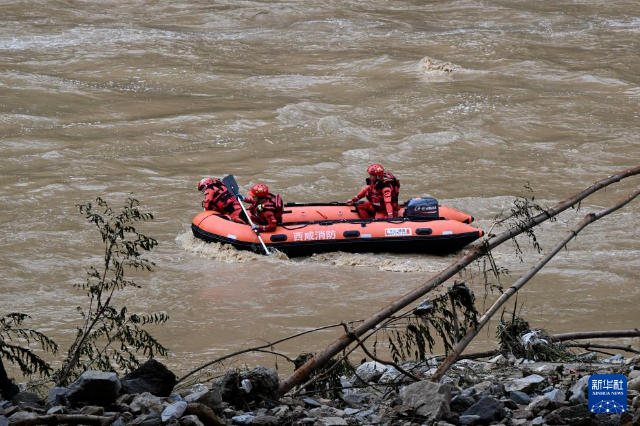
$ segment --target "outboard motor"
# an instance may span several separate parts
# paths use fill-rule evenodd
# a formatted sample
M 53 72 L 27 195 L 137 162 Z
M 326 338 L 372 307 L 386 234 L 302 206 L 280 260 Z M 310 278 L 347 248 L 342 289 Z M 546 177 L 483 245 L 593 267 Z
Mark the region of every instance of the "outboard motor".
M 422 197 L 420 198 L 415 198 L 408 200 L 405 204 L 405 208 L 403 216 L 406 218 L 417 220 L 436 220 L 440 218 L 439 216 L 438 201 L 434 198 Z

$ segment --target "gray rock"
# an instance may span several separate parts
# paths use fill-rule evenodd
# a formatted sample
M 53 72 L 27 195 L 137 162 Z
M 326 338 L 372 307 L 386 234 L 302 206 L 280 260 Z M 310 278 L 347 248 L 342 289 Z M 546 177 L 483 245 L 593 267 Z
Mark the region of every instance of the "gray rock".
M 38 417 L 38 414 L 32 412 L 22 411 L 18 411 L 10 416 L 8 419 L 10 423 L 14 423 L 25 420 L 34 419 Z
M 325 405 L 323 405 L 319 408 L 315 408 L 309 411 L 309 417 L 344 417 L 345 412 L 336 408 Z
M 401 390 L 400 395 L 403 402 L 403 408 L 410 410 L 419 416 L 425 417 L 427 421 L 436 421 L 441 420 L 444 416 L 450 412 L 451 394 L 449 387 L 441 385 L 428 381 L 421 381 L 407 386 Z
M 0 415 L 0 426 L 8 426 L 9 424 L 9 419 L 7 419 L 4 415 Z
M 181 418 L 180 418 L 179 422 L 181 426 L 204 426 L 204 424 L 199 420 L 197 416 L 193 415 L 188 415 Z
M 628 380 L 627 389 L 630 390 L 640 391 L 640 377 L 639 377 L 629 381 Z
M 148 392 L 156 396 L 168 397 L 171 393 L 177 381 L 177 377 L 162 364 L 154 359 L 150 359 L 137 369 L 123 377 L 121 382 L 125 393 L 136 394 Z
M 360 378 L 366 383 L 377 382 L 387 370 L 388 367 L 386 365 L 373 361 L 362 363 L 356 370 L 356 375 Z
M 244 414 L 242 415 L 235 416 L 231 419 L 233 423 L 234 424 L 243 425 L 247 425 L 251 424 L 254 418 L 254 416 L 252 415 Z
M 322 404 L 312 398 L 304 398 L 303 401 L 305 405 L 306 406 L 310 408 L 318 408 L 322 406 Z
M 493 421 L 502 419 L 506 414 L 502 402 L 492 397 L 485 396 L 483 397 L 467 410 L 463 414 L 463 416 L 479 416 L 478 422 L 485 424 L 487 424 Z
M 37 393 L 29 392 L 20 392 L 11 399 L 13 404 L 19 407 L 23 410 L 27 408 L 33 408 L 40 409 L 44 407 L 44 402 Z
M 266 426 L 277 426 L 281 423 L 280 422 L 278 418 L 274 416 L 268 416 L 264 416 L 254 417 L 254 418 L 251 424 L 253 425 Z
M 539 396 L 534 398 L 533 398 L 529 405 L 526 408 L 527 410 L 532 412 L 537 415 L 538 413 L 547 408 L 551 405 L 551 401 L 547 398 L 543 396 Z
M 343 418 L 339 417 L 324 417 L 318 419 L 315 424 L 320 426 L 347 426 L 348 424 Z
M 461 413 L 465 411 L 474 404 L 476 403 L 476 400 L 470 395 L 463 393 L 461 393 L 453 397 L 450 406 L 451 410 L 457 413 Z
M 535 418 L 528 424 L 531 426 L 535 426 L 544 425 L 545 423 L 544 417 L 540 416 Z
M 564 390 L 560 389 L 555 389 L 548 392 L 544 393 L 544 397 L 548 399 L 556 405 L 556 406 L 566 401 L 566 393 Z
M 185 397 L 184 401 L 188 403 L 198 403 L 203 404 L 218 412 L 221 410 L 222 404 L 222 397 L 217 389 L 208 389 L 203 391 L 191 394 Z
M 184 401 L 179 401 L 174 403 L 173 403 L 167 407 L 162 411 L 161 418 L 162 422 L 167 422 L 171 420 L 177 420 L 183 415 L 187 408 L 188 404 Z
M 122 386 L 116 373 L 96 371 L 89 370 L 84 372 L 77 380 L 68 387 L 67 400 L 70 404 L 75 406 L 82 405 L 97 405 L 104 406 L 112 404 L 120 394 Z
M 519 391 L 512 391 L 509 396 L 512 400 L 518 404 L 523 405 L 527 405 L 530 403 L 531 399 L 526 393 Z
M 533 374 L 526 377 L 521 378 L 509 381 L 505 383 L 505 391 L 508 392 L 519 391 L 527 393 L 530 393 L 536 389 L 539 385 L 545 381 L 545 378 L 537 374 Z
M 358 408 L 369 403 L 371 400 L 371 396 L 366 393 L 356 393 L 354 394 L 348 394 L 343 396 L 343 401 L 349 406 L 353 408 Z M 306 397 L 303 401 L 307 404 Z M 316 402 L 319 406 L 322 404 Z
M 459 424 L 462 425 L 474 425 L 480 421 L 480 416 L 474 415 L 463 415 L 459 417 Z
M 224 426 L 225 422 L 209 407 L 203 404 L 197 403 L 190 403 L 187 408 L 186 413 L 190 415 L 196 415 L 201 422 L 206 426 Z
M 146 392 L 139 395 L 136 395 L 130 404 L 130 408 L 132 413 L 137 414 L 153 414 L 151 413 L 160 414 L 164 408 L 162 399 Z
M 389 383 L 397 382 L 403 379 L 409 378 L 395 368 L 391 366 L 386 369 L 386 371 L 382 375 L 377 381 L 377 382 L 382 384 Z
M 569 402 L 574 405 L 578 404 L 582 404 L 587 402 L 586 397 L 586 393 L 588 388 L 588 384 L 589 376 L 583 376 L 570 387 L 569 392 L 570 395 Z
M 45 405 L 50 408 L 55 406 L 66 405 L 67 403 L 66 399 L 66 395 L 69 389 L 65 387 L 53 387 L 49 392 L 47 397 L 45 401 Z
M 286 405 L 280 405 L 269 410 L 268 414 L 271 415 L 278 417 L 282 417 L 287 415 L 290 411 L 290 408 Z
M 359 409 L 349 408 L 345 408 L 344 411 L 345 415 L 352 416 L 356 414 L 361 412 L 363 410 Z
M 579 404 L 581 405 L 569 406 L 560 408 L 555 411 L 560 417 L 566 421 L 568 419 L 582 419 L 587 417 L 591 417 L 592 413 L 589 410 L 587 404 Z

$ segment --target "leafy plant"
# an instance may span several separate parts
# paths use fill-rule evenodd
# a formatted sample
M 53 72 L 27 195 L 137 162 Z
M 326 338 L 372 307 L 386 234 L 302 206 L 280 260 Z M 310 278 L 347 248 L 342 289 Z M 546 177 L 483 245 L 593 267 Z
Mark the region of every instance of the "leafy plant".
M 472 291 L 462 282 L 456 282 L 447 293 L 440 295 L 432 301 L 423 302 L 409 315 L 402 317 L 407 320 L 406 326 L 393 329 L 385 329 L 389 342 L 392 357 L 395 362 L 411 360 L 422 361 L 427 360 L 427 352 L 432 355 L 436 336 L 442 340 L 446 354 L 450 351 L 460 337 L 465 335 L 469 329 L 477 324 L 477 317 L 478 313 L 475 307 L 475 297 Z
M 22 341 L 28 345 L 34 342 L 38 342 L 44 352 L 57 353 L 58 346 L 54 341 L 38 331 L 22 327 L 22 323 L 31 316 L 21 313 L 10 313 L 0 318 L 0 356 L 13 363 L 17 364 L 23 374 L 29 376 L 34 374 L 38 374 L 42 376 L 47 376 L 51 374 L 52 370 L 51 366 L 38 355 L 29 348 L 18 344 L 10 343 Z
M 86 282 L 75 286 L 86 291 L 89 299 L 88 308 L 77 307 L 83 319 L 82 325 L 78 327 L 75 341 L 71 346 L 56 379 L 58 385 L 64 385 L 81 372 L 91 368 L 107 371 L 123 370 L 127 372 L 141 365 L 136 355 L 139 351 L 149 358 L 155 355 L 167 356 L 169 351 L 142 327 L 148 324 L 163 324 L 170 318 L 164 313 L 154 313 L 146 315 L 130 314 L 126 306 L 116 308 L 113 297 L 116 291 L 140 287 L 133 279 L 125 278 L 125 271 L 129 269 L 151 271 L 154 263 L 143 256 L 144 252 L 150 251 L 158 245 L 157 241 L 137 231 L 132 224 L 136 222 L 153 220 L 153 214 L 140 212 L 138 200 L 129 197 L 121 211 L 115 213 L 102 198 L 97 198 L 95 205 L 90 202 L 78 205 L 80 213 L 99 230 L 104 246 L 104 263 L 97 268 L 92 267 L 88 270 Z

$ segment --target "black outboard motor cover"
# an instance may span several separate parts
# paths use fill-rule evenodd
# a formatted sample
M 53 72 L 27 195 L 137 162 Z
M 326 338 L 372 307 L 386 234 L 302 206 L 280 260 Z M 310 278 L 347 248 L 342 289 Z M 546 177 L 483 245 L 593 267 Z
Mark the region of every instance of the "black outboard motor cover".
M 439 219 L 438 201 L 434 198 L 422 197 L 420 198 L 415 198 L 408 200 L 405 204 L 404 218 L 407 218 L 421 220 L 435 220 Z

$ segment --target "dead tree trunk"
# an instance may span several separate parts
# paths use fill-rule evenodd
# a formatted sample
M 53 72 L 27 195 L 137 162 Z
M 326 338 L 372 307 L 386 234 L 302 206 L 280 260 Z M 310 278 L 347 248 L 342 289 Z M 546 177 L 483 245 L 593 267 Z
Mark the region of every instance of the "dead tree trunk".
M 613 338 L 636 337 L 640 337 L 640 330 L 636 329 L 632 330 L 618 330 L 604 331 L 582 332 L 569 333 L 557 334 L 549 336 L 552 341 L 560 342 L 574 340 L 585 340 L 597 338 Z
M 623 179 L 640 173 L 640 166 L 622 171 L 599 181 L 575 195 L 559 203 L 547 211 L 533 217 L 526 222 L 478 244 L 463 257 L 429 280 L 420 287 L 410 292 L 367 319 L 354 330 L 352 334 L 347 333 L 330 344 L 324 351 L 317 354 L 280 383 L 279 392 L 283 395 L 294 387 L 304 382 L 313 371 L 325 365 L 328 361 L 355 341 L 355 337 L 359 337 L 376 326 L 381 322 L 411 303 L 419 299 L 480 257 L 502 243 L 551 218 L 575 205 L 588 196 L 599 190 Z
M 480 319 L 475 327 L 460 341 L 443 362 L 431 378 L 432 381 L 437 382 L 447 372 L 467 346 L 476 336 L 480 330 L 484 327 L 495 313 L 499 311 L 502 306 L 534 276 L 561 250 L 582 230 L 595 221 L 621 208 L 637 197 L 640 193 L 640 187 L 631 194 L 613 206 L 597 213 L 591 213 L 579 222 L 577 226 L 570 230 L 564 238 L 545 256 L 524 275 L 517 280 L 512 286 L 508 288 Z

